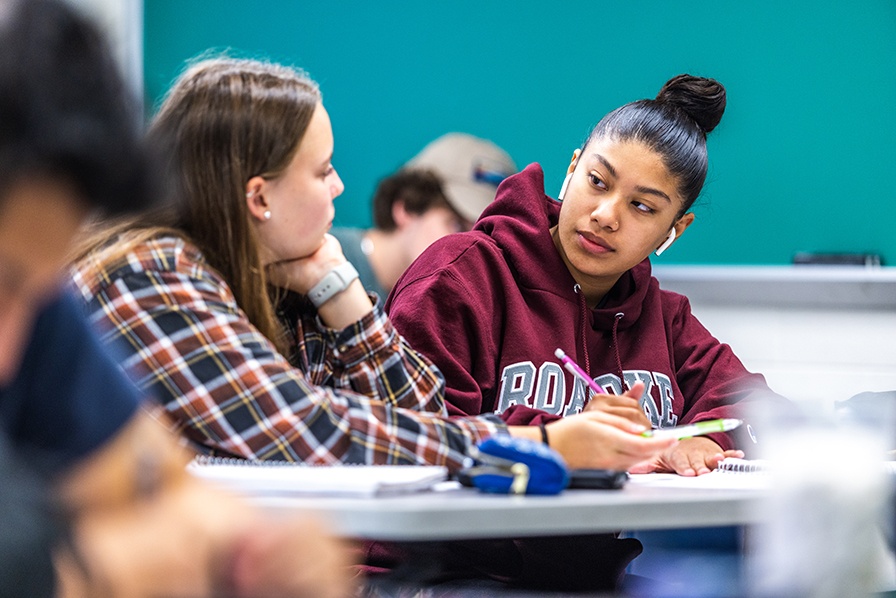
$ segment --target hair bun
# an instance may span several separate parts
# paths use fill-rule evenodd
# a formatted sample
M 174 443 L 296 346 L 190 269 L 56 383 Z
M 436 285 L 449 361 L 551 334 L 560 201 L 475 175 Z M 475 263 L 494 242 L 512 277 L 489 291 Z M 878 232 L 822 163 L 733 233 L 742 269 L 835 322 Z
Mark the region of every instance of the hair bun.
M 671 104 L 680 108 L 692 118 L 705 133 L 711 132 L 719 123 L 723 115 L 726 105 L 726 90 L 720 83 L 713 79 L 692 76 L 687 74 L 682 74 L 668 80 L 656 96 L 656 101 Z

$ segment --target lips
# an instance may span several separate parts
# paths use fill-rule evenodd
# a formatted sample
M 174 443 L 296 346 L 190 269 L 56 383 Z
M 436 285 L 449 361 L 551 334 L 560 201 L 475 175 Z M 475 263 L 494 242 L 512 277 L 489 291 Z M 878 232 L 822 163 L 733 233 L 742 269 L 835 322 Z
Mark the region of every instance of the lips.
M 577 234 L 581 244 L 585 250 L 591 253 L 600 254 L 616 251 L 608 242 L 590 232 L 584 231 L 579 231 Z

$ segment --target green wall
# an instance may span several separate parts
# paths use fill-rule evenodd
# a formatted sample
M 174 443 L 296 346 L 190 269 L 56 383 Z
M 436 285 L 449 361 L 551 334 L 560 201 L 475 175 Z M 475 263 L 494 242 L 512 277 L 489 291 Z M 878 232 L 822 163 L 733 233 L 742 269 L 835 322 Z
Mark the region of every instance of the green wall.
M 230 48 L 234 54 L 264 57 L 300 66 L 320 83 L 336 139 L 334 163 L 347 188 L 336 204 L 338 225 L 369 225 L 369 199 L 378 180 L 393 171 L 431 139 L 455 129 L 490 138 L 507 150 L 520 167 L 538 161 L 545 169 L 548 194 L 556 195 L 572 152 L 603 114 L 628 101 L 653 96 L 669 77 L 682 72 L 717 78 L 728 88 L 728 108 L 720 126 L 709 138 L 710 172 L 693 227 L 658 263 L 787 264 L 796 251 L 880 253 L 887 264 L 896 264 L 896 190 L 896 0 L 730 2 L 723 0 L 694 1 L 440 2 L 165 0 L 145 0 L 145 73 L 148 104 L 156 104 L 186 60 L 210 48 Z

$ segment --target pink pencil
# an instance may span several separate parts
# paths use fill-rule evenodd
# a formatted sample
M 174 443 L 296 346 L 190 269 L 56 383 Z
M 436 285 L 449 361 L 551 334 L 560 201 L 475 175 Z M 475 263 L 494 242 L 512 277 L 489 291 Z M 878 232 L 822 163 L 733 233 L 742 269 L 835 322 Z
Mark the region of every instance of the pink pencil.
M 583 381 L 597 394 L 607 394 L 605 390 L 600 386 L 579 366 L 558 347 L 555 351 L 555 356 L 563 362 L 565 368 L 576 377 L 580 378 Z

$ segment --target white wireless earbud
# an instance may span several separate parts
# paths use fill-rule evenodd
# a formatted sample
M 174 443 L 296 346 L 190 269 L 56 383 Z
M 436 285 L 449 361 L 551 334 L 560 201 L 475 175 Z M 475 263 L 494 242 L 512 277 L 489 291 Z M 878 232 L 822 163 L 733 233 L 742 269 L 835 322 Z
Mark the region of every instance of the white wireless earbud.
M 558 200 L 563 201 L 565 197 L 569 184 L 574 173 L 576 168 L 580 153 L 580 149 L 576 149 L 573 154 L 572 167 L 572 171 L 567 174 L 564 180 L 560 191 L 558 195 Z
M 573 173 L 571 172 L 566 175 L 566 176 L 561 187 L 561 189 L 558 195 L 558 200 L 562 202 L 564 198 L 567 191 L 568 186 L 573 175 Z
M 659 256 L 672 244 L 676 237 L 675 227 L 673 227 L 670 232 L 668 237 L 658 249 L 656 250 L 655 255 Z

